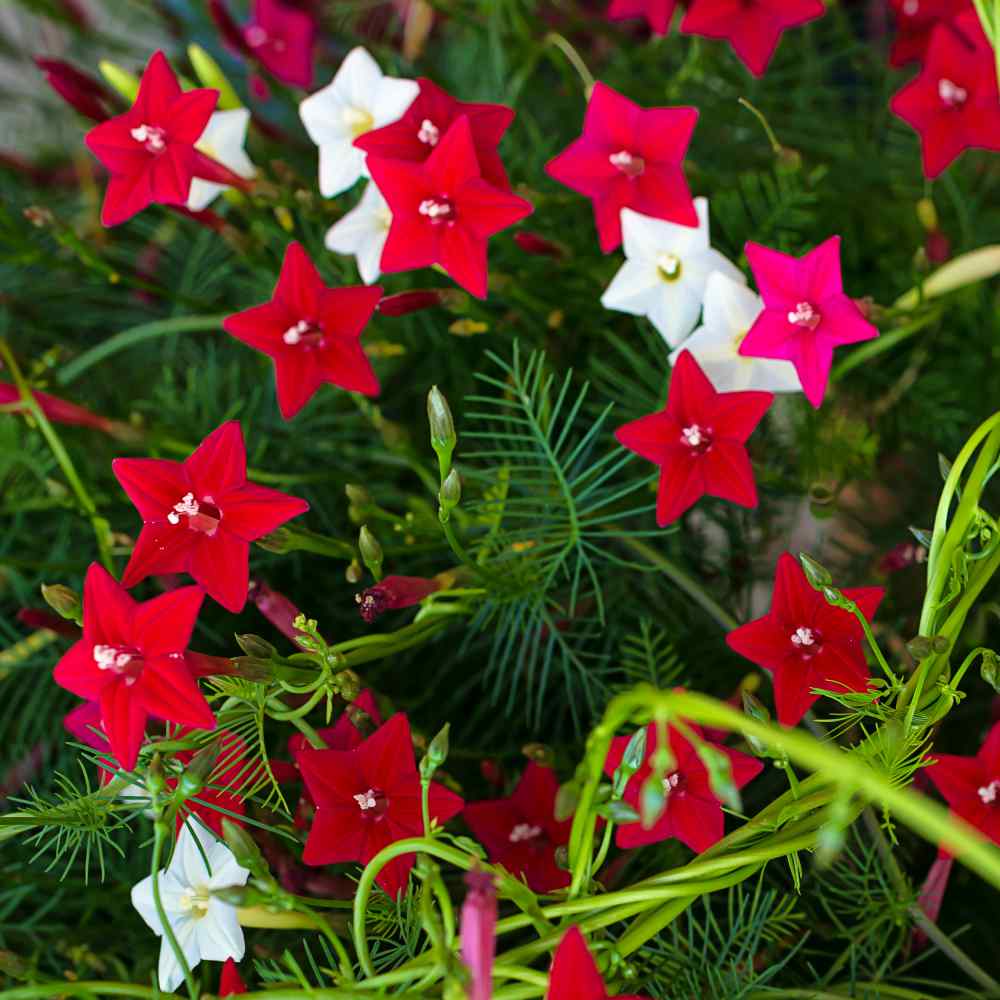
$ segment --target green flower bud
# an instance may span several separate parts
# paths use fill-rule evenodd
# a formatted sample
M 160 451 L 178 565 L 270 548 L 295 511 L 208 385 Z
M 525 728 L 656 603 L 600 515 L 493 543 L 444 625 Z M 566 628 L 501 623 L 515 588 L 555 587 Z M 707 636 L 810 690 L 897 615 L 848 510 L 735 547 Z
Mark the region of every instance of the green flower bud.
M 221 822 L 223 839 L 233 854 L 236 861 L 240 866 L 248 869 L 255 874 L 259 875 L 268 870 L 257 844 L 245 829 L 228 818 L 223 818 Z
M 375 535 L 371 532 L 367 525 L 363 525 L 360 530 L 358 543 L 360 554 L 365 565 L 378 580 L 381 576 L 383 559 L 383 550 Z
M 916 661 L 920 661 L 930 656 L 933 650 L 933 643 L 931 638 L 918 635 L 906 643 L 906 648 Z
M 275 675 L 272 665 L 269 661 L 250 656 L 230 658 L 230 663 L 238 675 L 250 681 L 263 682 L 270 679 Z
M 461 500 L 461 479 L 456 469 L 452 468 L 448 473 L 441 486 L 438 495 L 441 508 L 445 513 L 449 513 Z
M 573 780 L 559 786 L 554 803 L 554 818 L 559 822 L 564 822 L 573 816 L 579 802 L 579 785 Z
M 292 535 L 288 528 L 280 527 L 274 531 L 264 536 L 256 541 L 257 545 L 266 550 L 276 554 L 285 554 L 294 550 L 295 546 L 292 541 Z
M 799 558 L 800 563 L 809 583 L 816 589 L 827 587 L 832 583 L 833 578 L 829 571 L 806 553 L 800 553 Z
M 101 60 L 98 65 L 101 74 L 109 84 L 115 90 L 131 104 L 135 102 L 139 89 L 139 79 L 133 74 L 126 71 L 108 60 Z
M 82 623 L 82 607 L 79 595 L 70 588 L 63 585 L 50 585 L 42 584 L 41 589 L 42 597 L 51 608 L 63 618 L 74 622 L 78 625 Z
M 420 763 L 420 773 L 422 778 L 429 779 L 447 758 L 449 750 L 449 741 L 450 723 L 445 723 L 429 744 L 426 752 Z
M 188 56 L 194 70 L 202 86 L 217 90 L 219 94 L 217 110 L 231 110 L 241 108 L 242 104 L 235 90 L 215 60 L 211 57 L 207 51 L 197 44 L 190 44 L 188 48 Z
M 216 763 L 220 750 L 220 742 L 216 740 L 196 753 L 183 772 L 177 786 L 177 794 L 183 801 L 199 794 L 207 783 Z
M 427 411 L 430 428 L 432 448 L 439 454 L 445 452 L 450 456 L 456 444 L 456 434 L 452 415 L 447 401 L 445 397 L 436 386 L 432 386 L 427 397 Z
M 243 651 L 249 657 L 267 661 L 277 656 L 277 649 L 271 644 L 256 634 L 248 633 L 246 634 L 238 634 L 234 636 L 236 642 Z
M 995 691 L 1000 692 L 1000 659 L 997 654 L 990 650 L 985 652 L 982 657 L 980 668 L 981 676 Z
M 345 493 L 350 503 L 354 506 L 364 508 L 372 504 L 373 500 L 370 494 L 366 488 L 360 485 L 349 483 L 345 485 Z
M 162 763 L 159 753 L 154 753 L 146 772 L 145 779 L 145 785 L 150 794 L 150 797 L 154 799 L 164 793 L 166 789 L 166 782 L 163 770 Z

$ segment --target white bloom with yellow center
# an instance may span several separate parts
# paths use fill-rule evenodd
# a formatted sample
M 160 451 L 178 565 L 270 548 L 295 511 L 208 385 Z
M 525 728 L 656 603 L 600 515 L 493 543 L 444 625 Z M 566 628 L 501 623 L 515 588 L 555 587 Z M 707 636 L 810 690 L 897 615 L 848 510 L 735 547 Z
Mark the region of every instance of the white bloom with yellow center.
M 328 230 L 325 239 L 325 246 L 333 252 L 355 256 L 360 275 L 365 284 L 373 284 L 379 276 L 381 259 L 392 219 L 392 212 L 374 182 L 369 181 L 357 206 L 347 213 Z

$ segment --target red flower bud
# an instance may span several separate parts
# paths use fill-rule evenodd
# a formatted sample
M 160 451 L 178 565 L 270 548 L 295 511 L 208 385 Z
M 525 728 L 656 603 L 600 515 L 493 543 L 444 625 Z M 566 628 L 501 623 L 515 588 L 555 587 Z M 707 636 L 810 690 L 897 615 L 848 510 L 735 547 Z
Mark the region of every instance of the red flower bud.
M 36 630 L 44 629 L 69 637 L 80 638 L 81 632 L 79 627 L 55 614 L 41 609 L 27 608 L 22 608 L 16 613 L 17 620 L 27 627 Z
M 466 873 L 464 877 L 468 890 L 461 910 L 461 948 L 462 960 L 470 972 L 469 1000 L 490 1000 L 493 968 L 495 953 L 495 930 L 497 918 L 496 890 L 492 876 L 484 872 L 474 870 Z
M 249 598 L 265 618 L 287 638 L 295 640 L 302 634 L 294 629 L 293 622 L 302 612 L 284 595 L 274 590 L 264 581 L 256 579 L 251 581 L 249 591 Z
M 98 81 L 61 60 L 35 56 L 35 63 L 44 74 L 49 85 L 71 106 L 80 113 L 97 122 L 103 122 L 111 116 L 105 106 L 106 102 L 114 102 L 111 93 Z
M 389 576 L 378 584 L 356 595 L 356 599 L 362 618 L 368 623 L 372 623 L 387 610 L 408 607 L 417 604 L 430 594 L 440 589 L 441 585 L 437 580 L 417 577 Z
M 533 255 L 546 256 L 556 259 L 562 258 L 565 254 L 564 250 L 554 243 L 534 232 L 521 230 L 514 234 L 514 239 L 519 248 L 525 252 Z
M 35 390 L 32 394 L 45 416 L 52 422 L 87 427 L 109 434 L 115 435 L 115 423 L 109 419 L 63 399 Z M 10 406 L 14 412 L 24 412 L 26 408 L 17 387 L 9 383 L 0 383 L 0 406 Z
M 400 316 L 425 309 L 437 307 L 443 304 L 443 297 L 439 291 L 430 289 L 403 292 L 382 298 L 378 305 L 378 311 L 384 315 L 393 317 Z
M 942 264 L 951 258 L 951 244 L 946 234 L 941 229 L 935 229 L 927 233 L 925 241 L 925 250 L 928 260 L 933 264 Z

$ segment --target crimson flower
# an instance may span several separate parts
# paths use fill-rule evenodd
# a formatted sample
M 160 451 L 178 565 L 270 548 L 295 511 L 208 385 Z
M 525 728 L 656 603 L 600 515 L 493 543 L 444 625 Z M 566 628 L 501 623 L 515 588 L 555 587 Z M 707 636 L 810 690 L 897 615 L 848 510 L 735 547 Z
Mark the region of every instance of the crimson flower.
M 476 837 L 487 848 L 491 861 L 502 866 L 517 877 L 523 877 L 533 892 L 547 894 L 570 884 L 570 873 L 556 865 L 555 849 L 568 843 L 572 820 L 558 821 L 554 816 L 556 794 L 559 786 L 554 770 L 532 761 L 527 766 L 512 795 L 508 798 L 467 804 L 463 812 L 463 818 Z
M 867 321 L 854 301 L 844 293 L 840 266 L 840 237 L 835 235 L 799 259 L 751 242 L 746 243 L 745 252 L 764 302 L 764 308 L 739 346 L 741 356 L 788 360 L 795 366 L 805 394 L 814 407 L 818 408 L 824 398 L 835 346 L 873 339 L 878 336 L 878 329 Z
M 783 553 L 778 562 L 770 612 L 728 633 L 727 643 L 733 650 L 772 673 L 778 721 L 785 726 L 796 725 L 818 697 L 810 689 L 863 692 L 867 688 L 869 673 L 863 649 L 864 632 L 856 618 L 844 609 L 834 607 L 811 585 L 797 560 L 790 553 Z M 855 601 L 866 619 L 872 619 L 884 595 L 883 587 L 844 589 L 844 596 Z
M 123 576 L 125 587 L 131 587 L 152 574 L 189 573 L 207 593 L 230 611 L 239 613 L 247 599 L 249 580 L 249 544 L 309 509 L 306 501 L 247 481 L 245 444 L 239 422 L 228 421 L 212 432 L 184 462 L 146 458 L 113 460 L 112 471 L 143 519 L 143 526 Z
M 901 67 L 910 62 L 922 62 L 934 29 L 937 25 L 948 20 L 971 7 L 970 0 L 889 0 L 896 19 L 897 33 L 891 49 L 889 61 L 892 66 Z
M 113 226 L 125 221 L 152 203 L 183 206 L 188 202 L 192 178 L 197 177 L 223 184 L 232 183 L 233 174 L 195 148 L 217 104 L 218 90 L 198 89 L 182 92 L 178 80 L 162 52 L 157 50 L 151 57 L 142 77 L 136 101 L 129 110 L 92 128 L 85 137 L 86 144 L 110 174 L 102 209 L 102 225 Z
M 423 835 L 420 780 L 416 769 L 409 723 L 405 713 L 395 715 L 355 749 L 349 751 L 304 749 L 297 757 L 306 784 L 318 807 L 303 855 L 303 861 L 311 866 L 354 861 L 366 864 L 391 842 Z M 377 884 L 394 899 L 405 887 L 416 856 L 409 854 L 395 859 L 384 866 L 376 879 Z M 429 805 L 430 816 L 442 824 L 463 810 L 462 798 L 437 783 L 430 784 Z
M 197 686 L 185 652 L 204 596 L 198 587 L 183 587 L 142 603 L 136 603 L 111 575 L 96 563 L 90 565 L 85 579 L 83 607 L 83 637 L 62 656 L 53 673 L 57 683 L 78 696 L 100 704 L 100 726 L 110 743 L 112 753 L 123 768 L 131 770 L 135 765 L 149 715 L 199 729 L 215 729 L 215 718 Z
M 951 813 L 975 828 L 995 843 L 1000 844 L 1000 721 L 992 726 L 984 742 L 974 757 L 969 757 L 934 753 L 935 763 L 926 768 L 926 774 L 950 806 Z
M 714 39 L 727 40 L 736 54 L 756 77 L 763 75 L 776 49 L 781 35 L 784 31 L 820 17 L 826 12 L 823 0 L 694 0 L 681 23 L 681 31 Z
M 658 35 L 664 35 L 668 33 L 671 21 L 677 4 L 677 0 L 612 0 L 606 15 L 610 20 L 622 20 L 643 17 L 647 22 L 652 32 Z
M 220 979 L 218 996 L 223 997 L 247 993 L 247 988 L 239 973 L 237 963 L 230 957 L 224 963 Z
M 555 951 L 549 977 L 549 984 L 545 1000 L 607 1000 L 608 994 L 605 985 L 580 929 L 574 925 L 567 930 Z M 646 1000 L 638 995 L 620 996 L 616 1000 Z
M 107 108 L 113 100 L 111 93 L 98 81 L 62 60 L 35 56 L 34 62 L 43 73 L 52 89 L 79 113 L 97 122 L 104 122 L 109 116 Z
M 588 104 L 582 135 L 546 165 L 546 172 L 556 180 L 592 200 L 601 251 L 608 253 L 620 245 L 622 239 L 620 218 L 621 208 L 630 208 L 643 215 L 695 227 L 699 220 L 681 167 L 699 112 L 693 107 L 656 108 L 645 109 L 601 82 L 596 82 Z
M 46 417 L 52 422 L 87 427 L 111 435 L 121 435 L 125 432 L 120 425 L 110 419 L 64 399 L 33 389 L 32 395 Z M 22 399 L 20 391 L 17 386 L 10 383 L 0 383 L 0 405 L 6 412 L 28 412 L 28 408 Z
M 373 622 L 388 610 L 403 608 L 418 604 L 428 596 L 441 588 L 441 584 L 437 579 L 405 576 L 387 576 L 380 582 L 355 596 L 362 618 L 369 624 Z
M 992 48 L 984 34 L 977 15 L 972 11 L 934 28 L 923 67 L 919 74 L 892 97 L 889 108 L 920 134 L 924 174 L 931 179 L 937 177 L 966 149 L 975 147 L 1000 151 L 1000 100 Z
M 773 401 L 773 394 L 761 391 L 717 392 L 689 351 L 683 351 L 673 368 L 666 409 L 631 422 L 618 429 L 615 436 L 622 446 L 661 467 L 657 503 L 657 523 L 661 528 L 676 520 L 703 495 L 715 496 L 749 508 L 757 505 L 757 494 L 753 473 L 745 443 Z
M 515 112 L 511 108 L 497 104 L 461 102 L 427 78 L 418 78 L 420 91 L 401 118 L 390 124 L 363 134 L 354 140 L 354 145 L 374 157 L 420 162 L 426 160 L 457 118 L 465 114 L 467 119 L 482 178 L 501 190 L 510 190 L 510 184 L 497 150 L 498 144 L 514 118 Z
M 616 835 L 617 846 L 624 848 L 637 847 L 676 838 L 698 853 L 705 851 L 724 836 L 724 819 L 722 805 L 710 787 L 708 771 L 691 742 L 674 727 L 668 725 L 668 741 L 671 754 L 675 762 L 673 770 L 664 777 L 665 809 L 653 826 L 646 830 L 640 821 L 619 825 Z M 706 743 L 729 758 L 734 785 L 741 789 L 764 769 L 761 761 L 738 751 L 706 739 L 698 726 L 688 723 L 688 727 Z M 639 811 L 641 788 L 651 772 L 651 759 L 658 746 L 657 726 L 652 722 L 646 729 L 646 754 L 643 763 L 627 784 L 623 795 L 624 801 Z M 605 774 L 612 776 L 620 764 L 631 737 L 624 736 L 613 739 L 604 767 Z
M 317 28 L 315 18 L 305 11 L 280 0 L 254 0 L 250 21 L 243 27 L 242 34 L 245 45 L 265 69 L 277 79 L 290 85 L 308 89 L 313 84 L 313 52 Z
M 274 364 L 279 408 L 285 420 L 292 419 L 324 382 L 371 396 L 379 394 L 379 384 L 371 365 L 360 344 L 360 336 L 376 308 L 383 291 L 380 286 L 327 287 L 301 244 L 293 241 L 286 249 L 280 274 L 271 301 L 250 308 L 226 318 L 222 327 L 237 339 L 271 357 Z
M 439 264 L 457 283 L 478 298 L 487 297 L 487 239 L 530 214 L 533 207 L 525 200 L 493 185 L 481 176 L 478 154 L 469 117 L 465 113 L 456 118 L 425 160 L 416 162 L 368 156 L 367 168 L 393 214 L 380 265 L 382 272 L 391 273 Z

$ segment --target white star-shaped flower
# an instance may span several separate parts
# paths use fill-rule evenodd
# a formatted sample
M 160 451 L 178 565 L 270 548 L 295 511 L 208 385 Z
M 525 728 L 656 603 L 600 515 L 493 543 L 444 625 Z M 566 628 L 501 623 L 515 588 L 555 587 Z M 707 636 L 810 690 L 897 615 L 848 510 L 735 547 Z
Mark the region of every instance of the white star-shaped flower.
M 670 346 L 676 347 L 696 326 L 709 274 L 719 271 L 739 281 L 744 280 L 739 270 L 727 259 L 709 245 L 708 201 L 704 198 L 696 198 L 695 205 L 699 220 L 698 227 L 688 227 L 644 216 L 627 208 L 620 212 L 626 260 L 602 296 L 601 301 L 605 308 L 648 317 Z
M 363 47 L 356 47 L 348 53 L 330 84 L 303 100 L 299 109 L 301 118 L 310 137 L 319 148 L 319 185 L 322 196 L 331 197 L 348 189 L 362 176 L 368 176 L 364 152 L 352 145 L 357 136 L 397 121 L 420 92 L 416 81 L 384 76 L 374 59 Z
M 251 113 L 245 108 L 214 112 L 195 147 L 240 176 L 252 179 L 256 171 L 244 148 Z M 224 185 L 196 178 L 191 183 L 187 207 L 191 211 L 203 211 L 216 197 L 226 189 Z
M 739 346 L 763 308 L 762 299 L 742 283 L 734 281 L 723 273 L 717 272 L 709 276 L 705 290 L 703 324 L 669 357 L 672 365 L 683 349 L 690 352 L 718 392 L 757 390 L 773 392 L 801 392 L 801 385 L 794 366 L 788 361 L 746 357 L 739 354 Z
M 243 931 L 238 921 L 236 907 L 212 896 L 213 890 L 245 885 L 250 872 L 237 864 L 232 852 L 197 820 L 189 818 L 182 829 L 170 864 L 159 875 L 160 895 L 167 918 L 189 967 L 194 968 L 202 959 L 222 962 L 229 958 L 239 962 L 244 956 L 245 945 Z M 172 993 L 184 980 L 183 973 L 167 940 L 154 903 L 151 875 L 134 886 L 131 895 L 133 905 L 150 928 L 162 938 L 158 971 L 160 990 Z
M 359 203 L 328 230 L 325 239 L 325 246 L 333 252 L 355 256 L 360 275 L 365 284 L 373 284 L 379 276 L 382 252 L 385 244 L 392 218 L 391 210 L 374 182 L 370 180 Z

